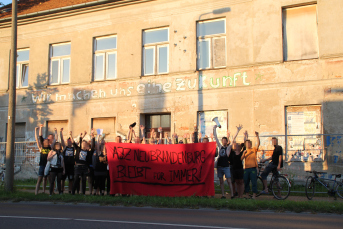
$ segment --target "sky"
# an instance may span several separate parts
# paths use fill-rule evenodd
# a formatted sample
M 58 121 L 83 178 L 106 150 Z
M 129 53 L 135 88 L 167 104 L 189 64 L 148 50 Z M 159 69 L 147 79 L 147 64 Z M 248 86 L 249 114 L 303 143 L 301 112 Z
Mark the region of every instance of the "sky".
M 12 0 L 0 0 L 0 2 L 1 2 L 5 5 L 12 3 Z

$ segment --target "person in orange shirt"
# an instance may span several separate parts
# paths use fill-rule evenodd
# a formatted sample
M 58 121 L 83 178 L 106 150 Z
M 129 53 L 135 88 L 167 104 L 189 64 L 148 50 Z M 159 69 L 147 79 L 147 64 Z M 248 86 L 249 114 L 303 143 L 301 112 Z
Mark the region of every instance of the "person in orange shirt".
M 253 197 L 251 198 L 255 199 L 258 192 L 257 187 L 257 166 L 258 168 L 257 161 L 257 152 L 260 145 L 259 133 L 255 131 L 255 133 L 257 140 L 257 147 L 252 147 L 252 143 L 249 139 L 245 140 L 245 144 L 246 148 L 242 155 L 241 160 L 245 159 L 244 180 L 245 189 L 245 193 L 248 194 L 250 191 L 250 180 L 252 184 Z M 246 134 L 247 136 L 247 131 Z

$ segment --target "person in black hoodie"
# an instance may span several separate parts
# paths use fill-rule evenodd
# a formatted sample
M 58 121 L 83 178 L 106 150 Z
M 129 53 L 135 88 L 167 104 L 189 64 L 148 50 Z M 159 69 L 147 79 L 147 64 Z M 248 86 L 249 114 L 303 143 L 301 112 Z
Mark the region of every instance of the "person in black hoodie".
M 94 150 L 94 146 L 95 142 L 94 135 L 92 136 L 91 145 L 91 147 L 87 141 L 84 141 L 82 136 L 84 136 L 88 133 L 85 130 L 84 135 L 80 134 L 80 138 L 78 144 L 75 143 L 71 135 L 70 137 L 72 140 L 75 151 L 74 160 L 75 158 L 75 168 L 74 172 L 75 180 L 73 186 L 72 192 L 73 196 L 75 194 L 75 190 L 80 181 L 80 176 L 82 180 L 82 191 L 83 195 L 85 195 L 86 187 L 86 177 L 89 172 L 89 157 L 91 158 Z
M 102 140 L 100 140 L 100 136 L 98 134 L 97 139 L 96 150 L 93 154 L 93 163 L 94 173 L 95 183 L 94 188 L 95 190 L 94 194 L 95 196 L 98 188 L 100 192 L 100 195 L 104 195 L 105 189 L 105 182 L 107 175 L 107 163 L 108 165 L 106 153 L 104 149 L 104 145 Z
M 63 152 L 62 153 L 64 158 L 65 168 L 65 173 L 62 177 L 61 185 L 62 189 L 62 192 L 64 192 L 65 188 L 65 181 L 68 177 L 69 185 L 69 193 L 73 192 L 72 191 L 74 176 L 74 166 L 75 162 L 74 157 L 74 152 L 75 150 L 71 139 L 73 138 L 69 137 L 68 136 L 67 142 L 67 146 L 65 143 L 63 137 L 63 128 L 61 128 L 60 132 L 60 136 L 62 147 Z M 69 135 L 70 136 L 72 136 L 72 132 L 70 130 Z

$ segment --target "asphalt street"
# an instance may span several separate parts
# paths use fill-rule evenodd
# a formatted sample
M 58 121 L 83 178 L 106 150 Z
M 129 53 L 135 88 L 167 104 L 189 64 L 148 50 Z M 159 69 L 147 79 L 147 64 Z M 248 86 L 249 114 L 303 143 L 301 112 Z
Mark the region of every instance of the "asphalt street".
M 0 228 L 5 229 L 9 228 L 13 229 L 18 228 L 32 229 L 43 228 L 55 229 L 80 228 L 84 229 L 89 228 L 123 228 L 127 229 L 136 228 L 147 228 L 151 229 L 160 228 L 231 228 L 276 228 L 280 229 L 285 228 L 309 228 L 313 229 L 318 228 L 322 229 L 337 228 L 341 229 L 343 224 L 343 219 L 342 215 L 327 214 L 291 213 L 257 212 L 202 209 L 193 210 L 191 209 L 172 209 L 141 207 L 120 207 L 104 206 L 85 204 L 64 204 L 42 203 L 0 203 Z

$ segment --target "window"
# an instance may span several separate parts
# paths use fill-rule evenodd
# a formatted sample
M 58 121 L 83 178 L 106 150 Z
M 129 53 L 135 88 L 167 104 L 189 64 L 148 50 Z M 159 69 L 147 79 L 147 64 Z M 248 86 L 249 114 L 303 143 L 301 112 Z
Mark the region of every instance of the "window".
M 60 129 L 63 128 L 63 137 L 65 141 L 67 139 L 69 134 L 68 127 L 68 120 L 52 120 L 47 122 L 46 137 L 49 134 L 55 134 L 54 129 L 55 127 L 57 130 L 58 134 L 58 138 L 60 138 L 60 133 Z M 58 140 L 60 143 L 60 139 Z
M 97 129 L 101 129 L 103 130 L 103 134 L 105 134 L 107 140 L 115 140 L 116 136 L 115 129 L 115 117 L 107 117 L 105 118 L 92 118 L 92 128 Z
M 292 8 L 283 9 L 283 51 L 284 61 L 307 59 L 318 58 L 318 45 L 317 22 L 317 14 L 316 5 L 305 6 Z
M 168 60 L 169 50 L 169 28 L 162 28 L 158 29 L 147 30 L 143 31 L 143 74 L 146 75 L 163 74 L 169 72 L 169 64 Z
M 71 44 L 69 43 L 63 43 L 59 44 L 55 44 L 50 46 L 50 85 L 63 84 L 69 83 L 70 77 L 70 62 Z
M 148 138 L 150 138 L 150 130 L 153 129 L 158 133 L 158 128 L 161 127 L 163 132 L 168 132 L 170 137 L 171 125 L 171 115 L 169 114 L 154 114 L 152 115 L 146 115 L 145 118 L 145 136 Z M 164 138 L 164 133 L 163 136 Z
M 198 70 L 205 69 L 224 67 L 226 66 L 226 32 L 225 19 L 217 19 L 219 20 L 203 21 L 197 23 L 197 31 L 198 47 L 197 51 L 198 65 Z
M 117 77 L 117 36 L 105 36 L 107 37 L 103 37 L 95 38 L 94 41 L 94 80 L 116 79 Z
M 22 50 L 18 50 L 17 53 L 17 65 L 16 86 L 17 88 L 21 88 L 28 87 L 28 82 L 29 64 L 29 49 L 24 49 Z
M 15 131 L 15 142 L 24 142 L 26 139 L 25 132 L 26 134 L 26 123 L 24 122 L 22 123 L 15 123 L 15 127 L 14 125 Z M 8 125 L 6 122 L 6 138 L 7 140 L 7 135 Z

